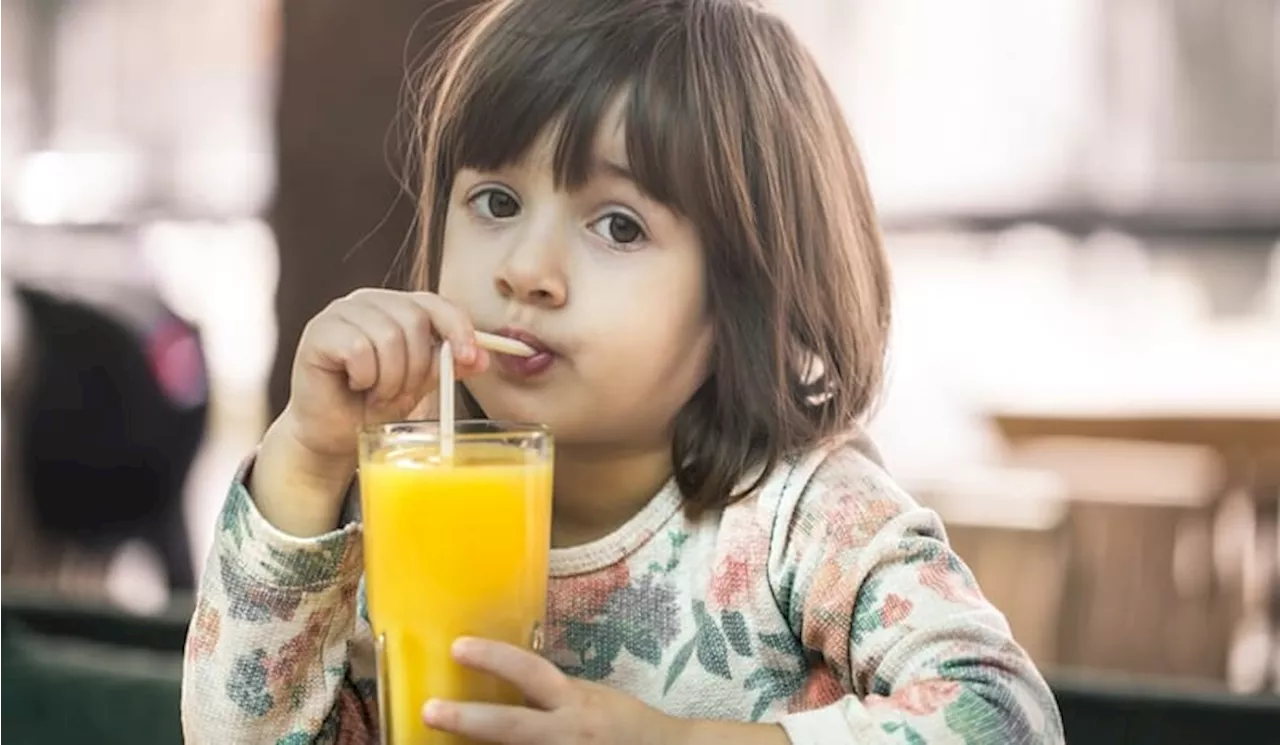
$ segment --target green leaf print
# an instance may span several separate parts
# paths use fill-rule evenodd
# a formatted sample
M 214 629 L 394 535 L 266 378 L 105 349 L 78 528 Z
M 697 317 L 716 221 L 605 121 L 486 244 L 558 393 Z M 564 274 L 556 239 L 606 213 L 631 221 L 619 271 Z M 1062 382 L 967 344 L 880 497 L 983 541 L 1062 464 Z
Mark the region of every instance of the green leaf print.
M 696 635 L 685 644 L 680 649 L 673 660 L 671 666 L 668 670 L 663 690 L 663 696 L 667 694 L 675 682 L 684 671 L 696 647 L 698 636 Z
M 247 522 L 246 518 L 249 507 L 248 501 L 250 498 L 244 486 L 237 483 L 233 485 L 220 515 L 220 529 L 231 534 L 237 549 L 241 548 L 247 532 Z
M 786 670 L 779 668 L 765 667 L 756 669 L 744 682 L 744 688 L 749 691 L 759 689 L 760 693 L 750 715 L 751 721 L 759 721 L 773 703 L 781 699 L 788 699 L 802 688 L 806 674 L 804 670 Z
M 868 635 L 883 628 L 882 617 L 880 610 L 881 604 L 880 593 L 882 580 L 878 578 L 872 578 L 864 582 L 855 599 L 853 611 L 853 620 L 851 632 L 851 639 L 854 646 L 862 645 Z
M 583 659 L 583 678 L 588 680 L 599 681 L 606 679 L 614 670 L 613 664 L 616 660 L 623 646 L 624 636 L 616 630 L 607 626 L 600 626 L 597 635 L 595 645 L 595 654 L 588 659 Z
M 728 664 L 728 652 L 725 639 L 721 631 L 707 611 L 703 601 L 695 601 L 694 608 L 697 627 L 697 658 L 704 669 L 713 674 L 728 680 L 733 679 Z
M 689 533 L 682 531 L 669 531 L 668 536 L 671 543 L 672 553 L 666 565 L 661 571 L 669 573 L 678 567 L 680 560 L 682 547 L 687 541 L 689 537 Z
M 567 648 L 572 652 L 583 658 L 594 642 L 596 633 L 596 628 L 595 624 L 577 619 L 570 619 L 565 623 L 564 641 Z
M 801 651 L 801 647 L 799 643 L 791 633 L 787 632 L 779 633 L 761 633 L 757 635 L 762 644 L 771 649 L 793 656 L 799 655 Z
M 358 618 L 362 619 L 366 624 L 370 622 L 369 616 L 367 586 L 365 577 L 362 573 L 357 590 L 356 606 Z
M 579 657 L 581 665 L 565 669 L 572 676 L 588 680 L 598 681 L 607 678 L 613 671 L 613 665 L 627 638 L 624 630 L 607 622 L 601 623 L 586 622 L 579 620 L 571 620 L 566 623 L 564 639 L 567 648 Z
M 905 742 L 909 745 L 927 745 L 927 741 L 909 725 L 901 722 L 887 722 L 882 725 L 882 729 L 887 733 L 892 734 L 901 731 Z
M 226 686 L 226 694 L 242 711 L 254 717 L 262 717 L 273 707 L 274 701 L 267 689 L 266 650 L 259 648 L 250 653 L 234 658 Z
M 741 656 L 748 657 L 753 656 L 749 632 L 743 615 L 740 611 L 724 609 L 721 613 L 721 621 L 725 635 L 734 651 Z
M 276 741 L 276 745 L 309 745 L 313 740 L 312 734 L 302 731 L 296 731 L 281 738 Z
M 332 582 L 338 571 L 346 554 L 347 545 L 345 541 L 334 541 L 316 549 L 303 552 L 287 551 L 272 548 L 273 562 L 265 567 L 279 587 L 289 589 L 303 589 Z
M 786 569 L 778 581 L 777 596 L 787 604 L 787 618 L 790 628 L 798 629 L 802 627 L 802 605 L 796 597 L 797 567 L 793 564 Z
M 656 667 L 661 664 L 664 646 L 679 633 L 678 625 L 662 614 L 671 592 L 662 586 L 653 585 L 652 576 L 646 576 L 640 584 L 617 591 L 612 600 L 623 599 L 620 603 L 623 610 L 613 614 L 605 614 L 595 620 L 569 619 L 563 623 L 563 645 L 578 658 L 581 665 L 566 667 L 574 676 L 592 680 L 601 680 L 612 673 L 619 654 L 624 648 L 634 657 Z M 637 623 L 628 619 L 626 608 L 636 607 L 654 614 L 663 621 L 651 624 Z
M 645 629 L 637 628 L 632 628 L 624 639 L 624 647 L 634 656 L 654 666 L 661 664 L 662 651 L 657 638 L 653 633 Z
M 997 707 L 971 689 L 967 688 L 944 709 L 944 717 L 948 727 L 968 745 L 980 745 L 989 740 L 992 732 L 1004 732 L 1010 734 L 1010 741 L 1022 741 L 1023 735 L 1030 739 L 1030 732 L 1018 732 L 1016 738 L 1010 731 L 1011 722 L 1001 715 Z

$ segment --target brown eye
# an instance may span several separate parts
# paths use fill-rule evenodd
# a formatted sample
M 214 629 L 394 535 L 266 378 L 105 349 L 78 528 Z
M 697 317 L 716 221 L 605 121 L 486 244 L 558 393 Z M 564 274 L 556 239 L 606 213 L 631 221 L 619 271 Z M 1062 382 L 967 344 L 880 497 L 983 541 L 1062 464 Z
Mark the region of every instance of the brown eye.
M 638 221 L 624 214 L 618 213 L 612 213 L 594 222 L 593 230 L 609 241 L 617 246 L 627 246 L 642 241 L 645 237 L 645 233 Z
M 630 243 L 639 239 L 642 234 L 640 227 L 633 221 L 623 216 L 618 215 L 610 216 L 609 230 L 611 239 L 619 243 Z
M 493 188 L 483 190 L 471 198 L 471 207 L 483 217 L 493 219 L 504 219 L 513 217 L 519 213 L 520 207 L 514 196 L 504 190 Z
M 513 217 L 518 211 L 518 206 L 515 200 L 508 194 L 504 192 L 494 190 L 489 192 L 487 199 L 489 211 L 493 217 L 500 218 L 506 218 Z

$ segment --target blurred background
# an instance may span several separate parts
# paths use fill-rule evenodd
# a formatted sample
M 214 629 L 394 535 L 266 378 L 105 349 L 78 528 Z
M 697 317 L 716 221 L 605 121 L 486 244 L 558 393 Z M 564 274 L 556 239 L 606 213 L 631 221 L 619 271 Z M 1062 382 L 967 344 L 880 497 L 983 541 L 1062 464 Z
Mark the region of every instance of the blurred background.
M 896 273 L 896 311 L 890 389 L 870 425 L 894 475 L 946 519 L 953 542 L 1058 690 L 1073 741 L 1229 742 L 1231 726 L 1280 723 L 1280 0 L 893 0 L 774 0 L 826 68 L 862 148 Z M 354 287 L 398 282 L 392 263 L 412 239 L 413 201 L 400 191 L 403 139 L 398 116 L 404 78 L 470 0 L 218 0 L 6 0 L 2 7 L 3 510 L 5 723 L 31 742 L 176 741 L 177 673 L 191 594 L 228 481 L 286 397 L 289 360 L 306 319 Z

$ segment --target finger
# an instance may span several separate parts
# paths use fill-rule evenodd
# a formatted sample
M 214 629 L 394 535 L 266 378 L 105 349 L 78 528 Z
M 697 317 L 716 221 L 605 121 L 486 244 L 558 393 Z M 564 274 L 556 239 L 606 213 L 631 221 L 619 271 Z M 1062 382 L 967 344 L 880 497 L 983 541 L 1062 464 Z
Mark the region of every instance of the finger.
M 316 351 L 318 363 L 325 369 L 346 374 L 349 388 L 353 391 L 360 392 L 373 388 L 378 379 L 378 362 L 373 342 L 360 328 L 336 316 L 330 316 L 322 322 L 314 323 L 307 328 L 308 341 Z
M 408 301 L 402 296 L 398 296 L 395 302 L 386 303 L 379 307 L 401 327 L 404 336 L 406 356 L 405 376 L 402 387 L 403 393 L 412 396 L 415 402 L 434 387 L 433 376 L 434 370 L 433 363 L 436 353 L 436 336 L 434 324 L 430 313 L 415 302 Z
M 361 329 L 373 344 L 377 359 L 377 381 L 370 393 L 373 399 L 380 402 L 391 401 L 403 393 L 407 367 L 407 343 L 404 331 L 394 318 L 372 303 L 351 301 L 338 304 L 334 309 L 338 317 Z
M 478 347 L 473 347 L 473 356 L 469 362 L 464 362 L 455 358 L 455 374 L 457 379 L 463 379 L 480 373 L 487 369 L 491 358 L 487 351 Z
M 463 365 L 470 365 L 474 363 L 478 352 L 475 342 L 475 329 L 469 317 L 454 304 L 432 293 L 408 293 L 406 296 L 429 313 L 436 333 L 442 338 L 451 341 L 454 349 L 455 361 Z
M 549 717 L 548 713 L 522 707 L 479 703 L 467 703 L 433 700 L 424 705 L 422 716 L 425 723 L 430 727 L 478 741 L 506 745 L 530 745 L 552 742 L 547 736 Z
M 453 644 L 453 656 L 460 663 L 474 669 L 490 673 L 511 683 L 521 690 L 528 702 L 543 709 L 554 709 L 568 704 L 572 691 L 568 677 L 549 661 L 531 651 L 501 642 L 463 637 Z

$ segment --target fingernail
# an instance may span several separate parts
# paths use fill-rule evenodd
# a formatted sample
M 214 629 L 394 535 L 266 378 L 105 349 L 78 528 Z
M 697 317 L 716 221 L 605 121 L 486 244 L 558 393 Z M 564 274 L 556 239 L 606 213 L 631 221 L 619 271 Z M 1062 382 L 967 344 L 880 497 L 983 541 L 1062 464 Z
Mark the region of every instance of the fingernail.
M 473 648 L 473 644 L 471 639 L 467 637 L 459 637 L 452 645 L 452 651 L 455 657 L 465 657 Z
M 425 704 L 422 711 L 422 717 L 428 724 L 435 723 L 439 723 L 444 714 L 445 708 L 444 702 L 435 699 L 431 699 Z
M 477 352 L 477 348 L 473 343 L 468 341 L 459 346 L 457 358 L 465 364 L 470 364 L 474 362 Z

